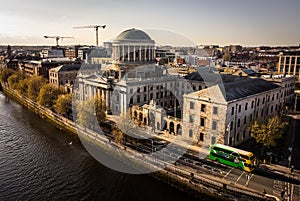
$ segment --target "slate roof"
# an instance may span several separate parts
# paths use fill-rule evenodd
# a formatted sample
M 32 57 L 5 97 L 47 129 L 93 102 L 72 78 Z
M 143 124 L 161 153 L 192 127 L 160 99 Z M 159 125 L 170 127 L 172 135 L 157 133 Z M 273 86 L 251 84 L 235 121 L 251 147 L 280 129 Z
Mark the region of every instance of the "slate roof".
M 222 84 L 218 84 L 200 91 L 195 92 L 191 94 L 187 95 L 187 97 L 202 98 L 208 98 L 212 101 L 221 102 L 230 102 L 239 99 L 269 91 L 275 89 L 280 88 L 280 86 L 259 78 L 255 78 L 251 79 L 250 78 L 248 79 L 241 79 L 237 81 Z

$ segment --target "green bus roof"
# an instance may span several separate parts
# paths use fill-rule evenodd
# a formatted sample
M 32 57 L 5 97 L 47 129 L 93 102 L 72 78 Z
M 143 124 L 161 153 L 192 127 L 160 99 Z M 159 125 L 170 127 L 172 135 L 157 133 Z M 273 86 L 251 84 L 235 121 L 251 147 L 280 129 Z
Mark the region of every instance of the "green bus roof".
M 239 149 L 229 146 L 221 144 L 215 144 L 211 146 L 214 146 L 225 149 L 230 150 L 237 153 L 244 155 L 251 156 L 249 157 L 253 156 L 253 153 L 251 152 Z

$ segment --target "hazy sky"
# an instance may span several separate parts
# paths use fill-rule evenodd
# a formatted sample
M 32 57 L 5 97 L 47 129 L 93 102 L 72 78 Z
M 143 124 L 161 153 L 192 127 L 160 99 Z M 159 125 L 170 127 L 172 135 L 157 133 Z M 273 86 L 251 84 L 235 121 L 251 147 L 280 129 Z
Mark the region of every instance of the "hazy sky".
M 180 43 L 180 39 L 176 37 L 179 33 L 183 38 L 191 40 L 196 44 L 217 44 L 221 45 L 240 44 L 245 46 L 258 45 L 298 45 L 300 41 L 300 0 L 194 0 L 187 1 L 169 0 L 122 0 L 86 0 L 82 1 L 68 0 L 28 0 L 24 1 L 8 0 L 0 0 L 0 45 L 15 44 L 38 44 L 52 45 L 56 42 L 51 39 L 43 39 L 44 35 L 74 36 L 74 39 L 66 39 L 60 44 L 95 44 L 95 32 L 91 29 L 73 29 L 73 26 L 100 24 L 106 24 L 107 28 L 100 31 L 100 41 L 107 41 L 111 40 L 124 30 L 133 27 L 141 29 L 167 30 L 158 33 L 165 33 L 154 37 L 158 44 L 164 45 L 171 42 L 164 39 L 170 39 L 175 43 Z

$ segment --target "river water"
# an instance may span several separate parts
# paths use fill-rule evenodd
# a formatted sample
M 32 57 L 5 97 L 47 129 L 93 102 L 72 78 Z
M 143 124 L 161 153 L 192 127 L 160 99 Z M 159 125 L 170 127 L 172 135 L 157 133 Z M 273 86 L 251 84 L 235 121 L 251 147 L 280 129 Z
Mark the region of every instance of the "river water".
M 79 139 L 75 136 L 62 131 L 58 129 L 32 112 L 5 96 L 0 91 L 0 201 L 13 200 L 72 200 L 133 201 L 137 200 L 148 201 L 160 200 L 181 201 L 195 200 L 195 198 L 147 175 L 132 175 L 116 172 L 102 165 L 89 155 L 82 145 Z M 69 143 L 70 141 L 74 142 L 70 147 Z

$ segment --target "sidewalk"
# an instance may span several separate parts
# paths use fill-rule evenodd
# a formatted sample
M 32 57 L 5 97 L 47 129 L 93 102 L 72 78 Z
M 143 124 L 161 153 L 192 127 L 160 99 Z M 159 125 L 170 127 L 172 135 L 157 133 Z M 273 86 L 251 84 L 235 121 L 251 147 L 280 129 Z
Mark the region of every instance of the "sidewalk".
M 281 165 L 275 164 L 261 164 L 258 166 L 262 169 L 267 170 L 283 175 L 287 176 L 288 175 L 292 175 L 291 172 L 291 168 L 286 167 Z M 298 176 L 299 178 L 300 174 L 300 170 L 295 170 L 294 168 L 293 174 L 294 176 Z

